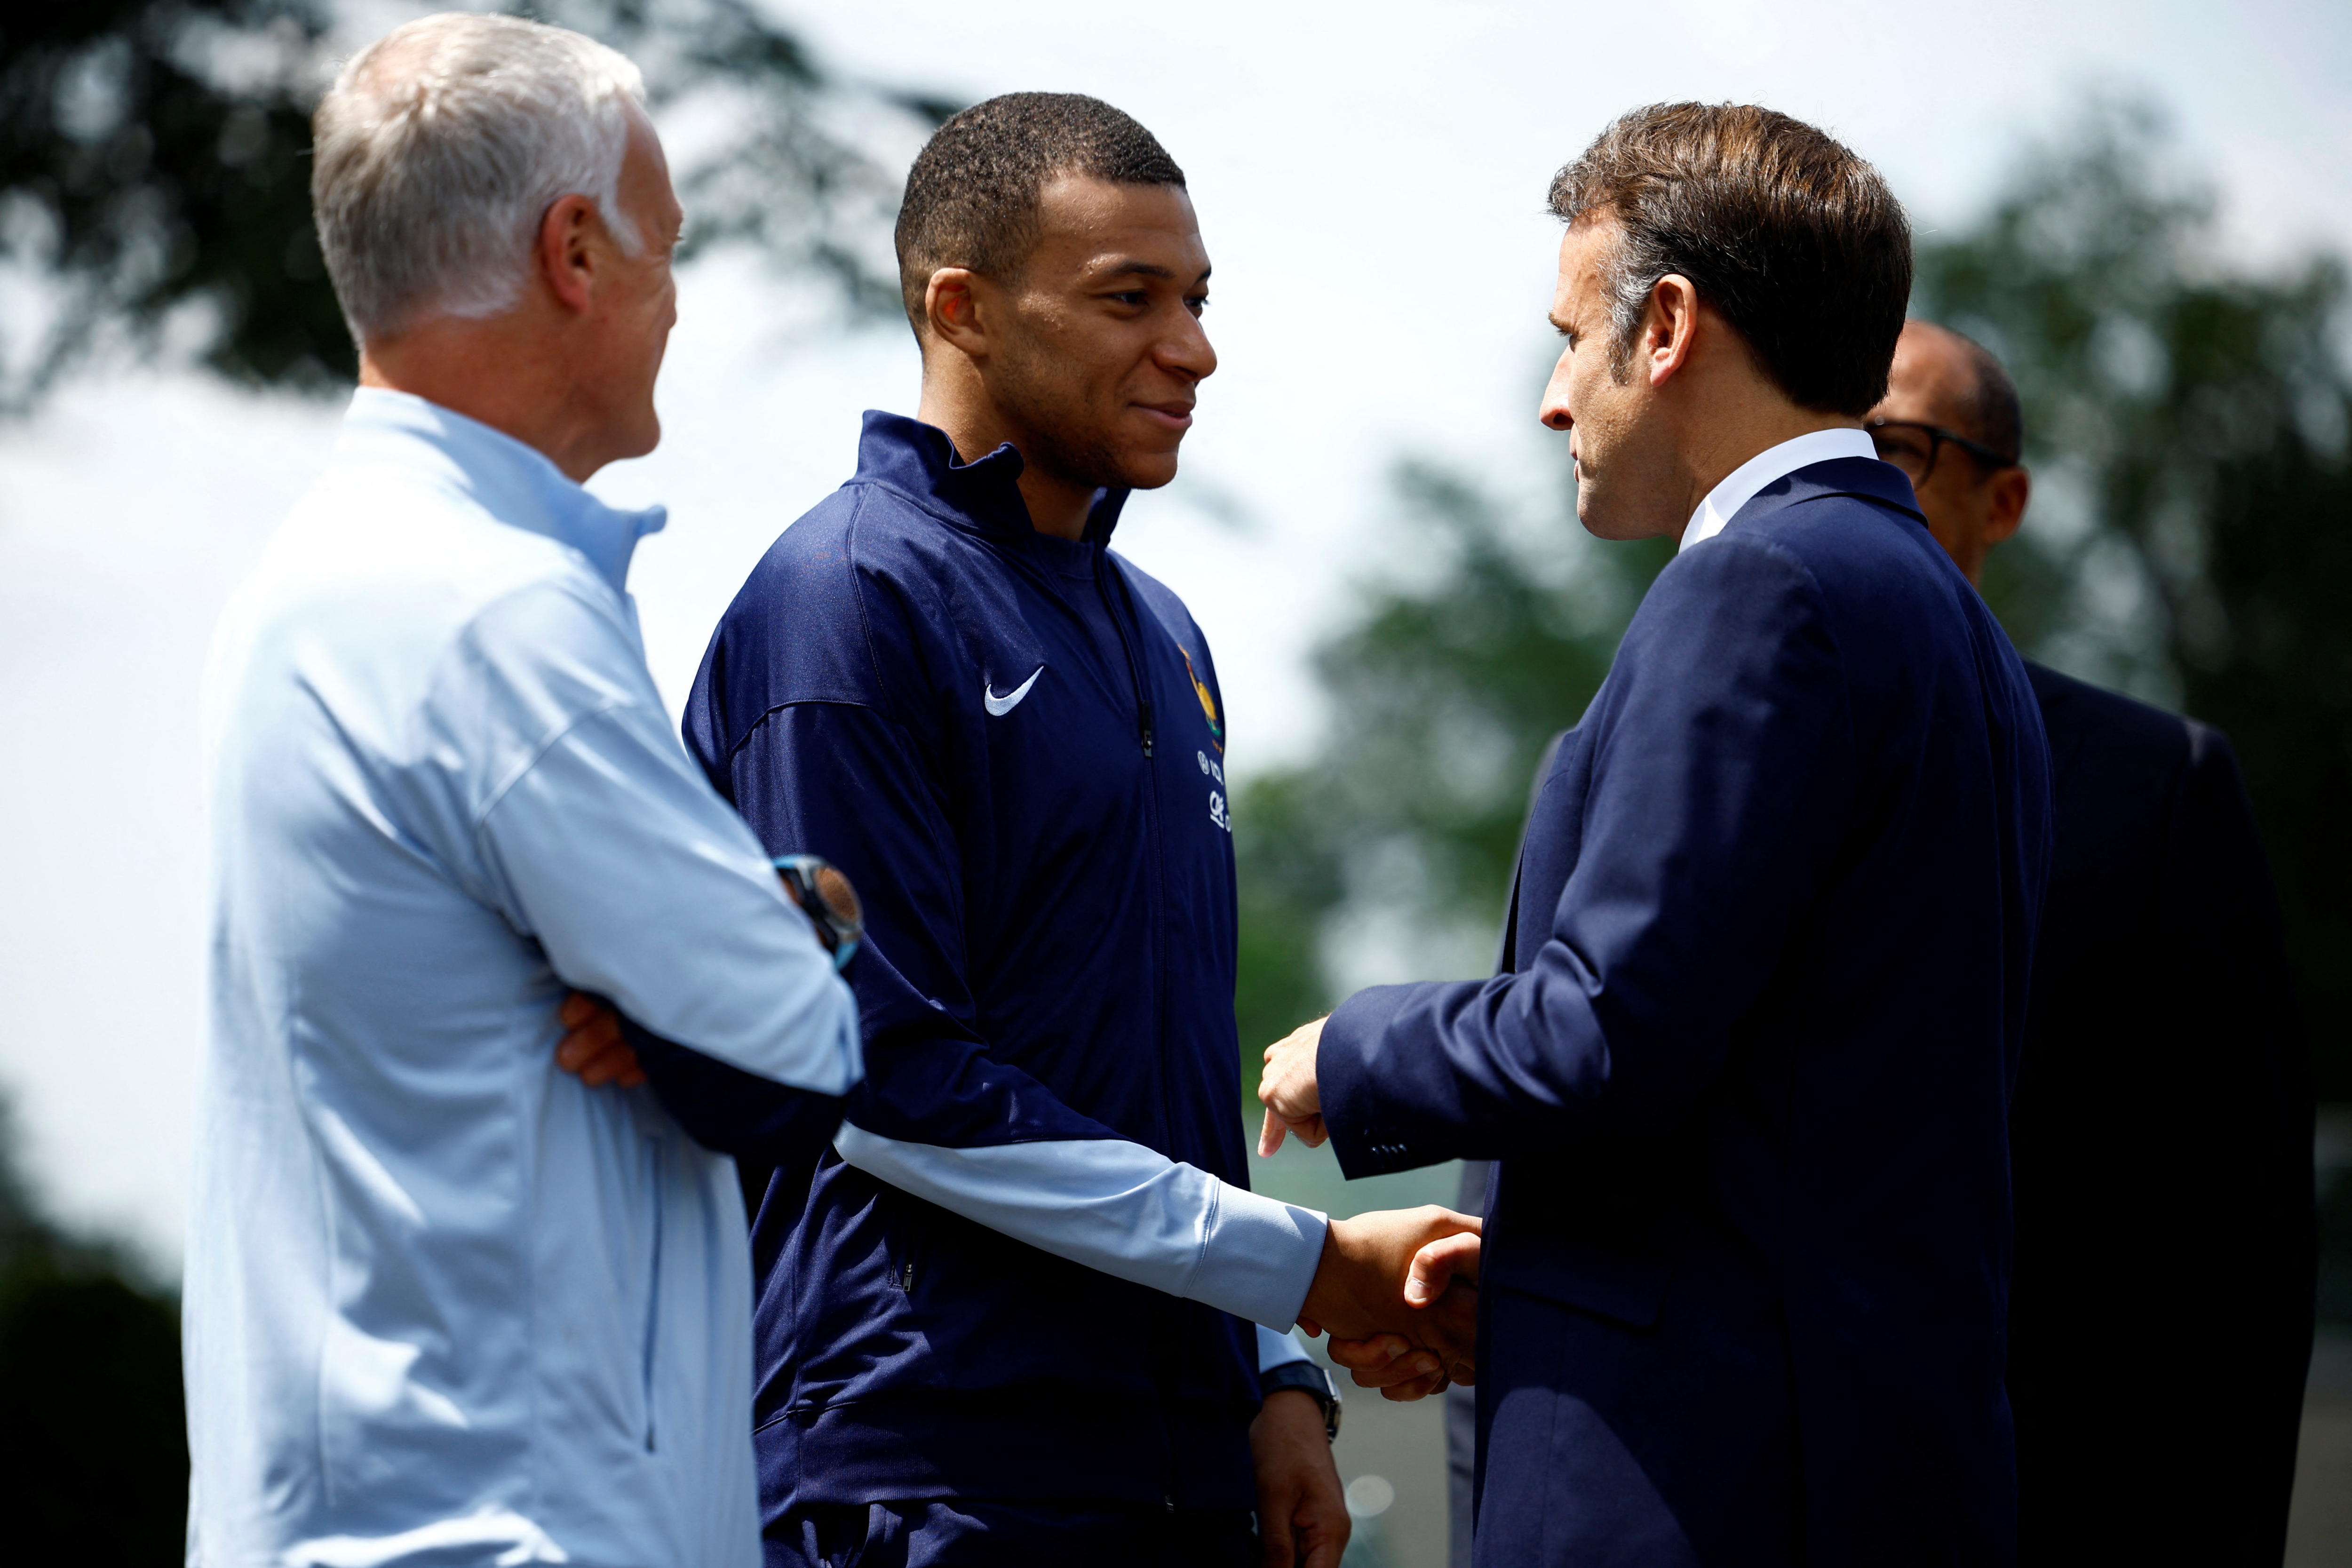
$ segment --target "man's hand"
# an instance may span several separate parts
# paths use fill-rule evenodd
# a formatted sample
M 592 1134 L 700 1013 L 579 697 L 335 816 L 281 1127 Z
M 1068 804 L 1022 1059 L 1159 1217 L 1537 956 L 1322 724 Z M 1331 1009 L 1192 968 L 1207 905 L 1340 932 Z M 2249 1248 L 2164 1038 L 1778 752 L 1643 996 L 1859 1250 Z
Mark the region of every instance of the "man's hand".
M 556 1049 L 556 1063 L 592 1089 L 611 1084 L 623 1088 L 635 1088 L 647 1081 L 635 1055 L 621 1034 L 618 1014 L 607 1005 L 583 993 L 574 992 L 560 1005 L 558 1016 L 568 1031 Z
M 1256 1486 L 1262 1568 L 1338 1568 L 1352 1530 L 1319 1403 L 1303 1389 L 1284 1388 L 1268 1394 L 1249 1431 Z
M 1443 1390 L 1450 1381 L 1470 1384 L 1475 1367 L 1442 1367 L 1436 1356 L 1397 1332 L 1383 1332 L 1360 1341 L 1333 1337 L 1328 1351 L 1334 1362 L 1348 1368 L 1358 1385 L 1380 1390 L 1387 1400 L 1414 1401 Z M 1415 1254 L 1409 1267 L 1403 1294 L 1407 1303 L 1419 1309 L 1450 1296 L 1465 1298 L 1475 1321 L 1477 1265 L 1481 1238 L 1475 1232 L 1460 1232 L 1429 1243 Z
M 1406 1360 L 1412 1377 L 1474 1382 L 1476 1326 L 1475 1284 L 1453 1282 L 1453 1274 L 1474 1268 L 1479 1219 L 1433 1205 L 1409 1210 L 1387 1211 L 1331 1222 L 1320 1262 L 1300 1313 L 1299 1326 L 1311 1335 L 1329 1331 L 1337 1342 L 1395 1334 L 1415 1349 Z M 1424 1263 L 1422 1254 L 1439 1243 Z
M 1321 1116 L 1317 1075 L 1317 1054 L 1324 1019 L 1318 1019 L 1301 1026 L 1265 1049 L 1259 1098 L 1267 1110 L 1258 1152 L 1270 1157 L 1280 1146 L 1286 1132 L 1294 1132 L 1311 1147 L 1320 1147 L 1328 1136 Z

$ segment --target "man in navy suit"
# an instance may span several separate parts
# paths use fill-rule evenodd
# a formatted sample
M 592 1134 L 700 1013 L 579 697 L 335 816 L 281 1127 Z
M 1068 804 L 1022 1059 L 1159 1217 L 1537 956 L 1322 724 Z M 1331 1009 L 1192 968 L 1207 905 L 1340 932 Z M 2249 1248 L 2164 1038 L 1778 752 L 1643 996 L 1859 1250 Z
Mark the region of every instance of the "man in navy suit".
M 2220 731 L 2029 662 L 2052 752 L 2056 846 L 2011 1124 L 2016 1248 L 2009 1381 L 2018 1439 L 2021 1562 L 2158 1561 L 2277 1567 L 2284 1551 L 2314 1311 L 2312 1109 L 2306 1059 L 2270 872 L 2231 746 Z M 1882 457 L 1906 470 L 1932 532 L 1974 582 L 1989 552 L 2018 529 L 2030 494 L 2021 405 L 2011 379 L 1990 353 L 1950 330 L 1913 321 L 1900 340 L 1887 395 L 1870 421 Z
M 2025 670 L 1981 601 L 1927 530 L 1902 471 L 1878 460 L 1862 419 L 1882 397 L 1910 285 L 1909 234 L 1899 207 L 1871 168 L 1819 131 L 1759 108 L 1682 104 L 1628 113 L 1555 179 L 1550 202 L 1566 225 L 1553 320 L 1567 342 L 1542 416 L 1572 437 L 1580 521 L 1601 538 L 1676 537 L 1681 548 L 1635 616 L 1610 676 L 1544 781 L 1523 851 L 1500 973 L 1489 982 L 1374 987 L 1267 1051 L 1268 1135 L 1330 1136 L 1350 1177 L 1465 1157 L 1499 1160 L 1481 1272 L 1476 1562 L 1485 1565 L 2008 1563 L 2014 1555 L 2014 1468 L 2003 1368 L 2010 1242 L 2007 1119 L 2051 835 L 2047 752 Z M 1424 1249 L 1428 1274 L 1467 1261 L 1468 1242 Z

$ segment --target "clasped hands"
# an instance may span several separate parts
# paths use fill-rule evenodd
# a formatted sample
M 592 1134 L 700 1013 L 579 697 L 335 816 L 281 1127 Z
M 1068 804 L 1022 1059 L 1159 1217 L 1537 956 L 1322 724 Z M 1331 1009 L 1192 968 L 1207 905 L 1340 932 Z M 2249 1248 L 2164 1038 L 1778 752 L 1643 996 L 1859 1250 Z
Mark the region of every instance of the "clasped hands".
M 1479 1219 L 1435 1205 L 1381 1212 L 1331 1222 L 1322 1258 L 1300 1313 L 1299 1326 L 1311 1335 L 1330 1334 L 1330 1359 L 1349 1370 L 1356 1383 L 1398 1401 L 1420 1399 L 1453 1383 L 1472 1384 L 1475 1373 Z M 1259 1151 L 1269 1156 L 1293 1133 L 1313 1147 L 1327 1142 L 1315 1069 L 1322 1021 L 1316 1020 L 1266 1048 L 1259 1098 L 1267 1110 Z

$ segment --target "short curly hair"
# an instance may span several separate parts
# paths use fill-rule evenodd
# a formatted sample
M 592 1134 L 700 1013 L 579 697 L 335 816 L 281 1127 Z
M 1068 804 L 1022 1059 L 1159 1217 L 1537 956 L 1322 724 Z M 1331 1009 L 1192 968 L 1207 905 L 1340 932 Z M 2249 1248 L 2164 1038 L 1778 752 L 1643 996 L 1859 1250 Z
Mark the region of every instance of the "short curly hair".
M 1772 380 L 1802 408 L 1859 417 L 1883 399 L 1913 279 L 1910 230 L 1902 208 L 1875 169 L 1833 138 L 1791 117 L 1756 106 L 1682 102 L 1647 106 L 1623 114 L 1553 178 L 1550 210 L 1567 223 L 1606 216 L 1619 222 L 1622 236 L 1604 272 L 1620 366 L 1624 363 L 1647 300 L 1661 278 L 1678 273 L 1743 337 Z
M 1054 178 L 1071 174 L 1117 184 L 1184 187 L 1185 174 L 1149 131 L 1115 107 L 1086 95 L 1022 91 L 990 99 L 949 119 L 925 146 L 911 168 L 895 233 L 904 306 L 919 337 L 924 329 L 929 279 L 941 267 L 963 267 L 997 279 L 1014 278 L 1041 237 L 1037 209 L 1044 188 Z

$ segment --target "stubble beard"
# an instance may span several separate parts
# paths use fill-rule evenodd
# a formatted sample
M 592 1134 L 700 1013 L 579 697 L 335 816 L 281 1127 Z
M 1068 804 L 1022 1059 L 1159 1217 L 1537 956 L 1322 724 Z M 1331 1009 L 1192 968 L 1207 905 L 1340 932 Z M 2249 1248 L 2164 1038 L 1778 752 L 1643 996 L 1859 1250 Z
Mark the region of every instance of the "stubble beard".
M 1002 414 L 1023 434 L 1021 447 L 1025 466 L 1076 488 L 1108 489 L 1131 486 L 1115 445 L 1102 433 L 1088 427 L 1083 405 L 1063 394 L 1066 384 L 1050 363 L 1025 353 L 1003 359 L 993 393 Z

